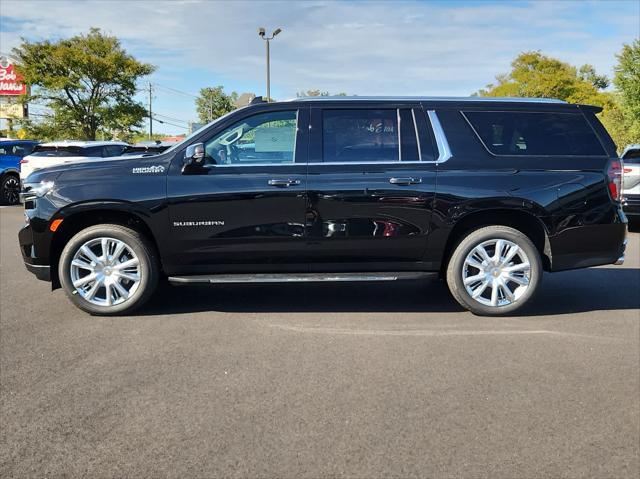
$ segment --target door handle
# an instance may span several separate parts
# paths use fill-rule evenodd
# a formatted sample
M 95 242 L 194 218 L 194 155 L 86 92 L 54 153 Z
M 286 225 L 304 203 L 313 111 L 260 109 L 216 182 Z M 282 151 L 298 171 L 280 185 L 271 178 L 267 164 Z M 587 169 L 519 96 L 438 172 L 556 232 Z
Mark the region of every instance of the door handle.
M 300 184 L 300 180 L 292 179 L 272 179 L 268 181 L 268 185 L 278 187 L 288 187 L 294 185 L 298 185 Z
M 412 177 L 397 178 L 393 177 L 395 178 L 390 178 L 389 181 L 391 184 L 400 185 L 407 185 L 418 184 L 422 182 L 422 178 L 410 178 Z

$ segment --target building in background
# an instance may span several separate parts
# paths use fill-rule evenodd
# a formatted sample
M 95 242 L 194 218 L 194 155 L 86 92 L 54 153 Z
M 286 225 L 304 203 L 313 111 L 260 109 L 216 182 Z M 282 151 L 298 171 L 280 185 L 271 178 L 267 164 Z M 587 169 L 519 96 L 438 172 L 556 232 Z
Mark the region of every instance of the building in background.
M 13 61 L 7 56 L 0 56 L 0 119 L 6 120 L 6 126 L 9 136 L 13 130 L 13 121 L 17 119 L 28 118 L 28 109 L 26 104 L 24 105 L 20 102 L 19 97 L 27 93 L 27 86 L 22 81 L 21 76 L 16 73 L 14 68 Z

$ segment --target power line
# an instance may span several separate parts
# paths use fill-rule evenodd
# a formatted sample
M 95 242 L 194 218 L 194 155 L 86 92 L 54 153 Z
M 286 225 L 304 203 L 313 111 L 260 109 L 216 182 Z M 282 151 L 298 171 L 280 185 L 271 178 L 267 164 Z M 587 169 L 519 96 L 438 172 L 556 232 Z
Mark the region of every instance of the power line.
M 165 118 L 169 120 L 189 124 L 189 121 L 184 120 L 173 117 L 155 112 L 154 115 L 158 117 Z
M 197 95 L 173 88 L 169 87 L 156 83 L 153 84 L 158 88 L 162 90 L 166 90 L 173 93 L 194 98 L 199 98 Z
M 183 125 L 179 125 L 174 123 L 168 122 L 170 121 L 163 120 L 154 116 L 153 119 L 162 124 L 165 124 L 170 125 L 175 127 L 180 128 L 187 130 L 189 130 L 189 127 Z

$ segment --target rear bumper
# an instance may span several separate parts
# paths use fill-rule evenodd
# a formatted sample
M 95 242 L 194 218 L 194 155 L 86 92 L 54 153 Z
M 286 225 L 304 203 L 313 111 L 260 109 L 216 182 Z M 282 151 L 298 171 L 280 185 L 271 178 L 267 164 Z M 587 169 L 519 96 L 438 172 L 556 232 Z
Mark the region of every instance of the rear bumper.
M 556 235 L 549 238 L 551 253 L 551 271 L 558 271 L 612 264 L 623 264 L 626 247 L 627 219 L 622 209 L 618 208 L 613 222 L 600 224 L 582 225 L 566 228 Z

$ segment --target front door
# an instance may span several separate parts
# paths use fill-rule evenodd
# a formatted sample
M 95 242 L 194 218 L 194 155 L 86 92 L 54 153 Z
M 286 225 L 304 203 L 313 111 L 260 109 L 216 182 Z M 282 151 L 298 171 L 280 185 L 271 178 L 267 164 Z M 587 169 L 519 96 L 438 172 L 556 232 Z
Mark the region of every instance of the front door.
M 168 177 L 169 216 L 173 255 L 168 261 L 173 274 L 185 274 L 221 272 L 277 272 L 306 270 L 306 264 L 299 259 L 305 247 L 304 232 L 308 109 L 269 109 L 238 120 L 221 129 L 214 129 L 210 137 L 204 139 L 205 163 L 201 168 L 183 170 L 173 168 Z
M 365 107 L 358 105 L 353 107 L 331 108 L 312 108 L 311 114 L 310 162 L 308 172 L 308 198 L 306 223 L 311 271 L 379 271 L 401 269 L 423 269 L 421 261 L 426 249 L 436 184 L 435 154 L 432 137 L 427 128 L 427 120 L 420 106 Z

